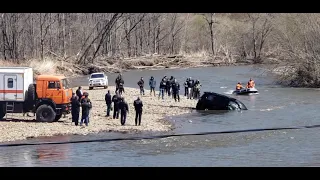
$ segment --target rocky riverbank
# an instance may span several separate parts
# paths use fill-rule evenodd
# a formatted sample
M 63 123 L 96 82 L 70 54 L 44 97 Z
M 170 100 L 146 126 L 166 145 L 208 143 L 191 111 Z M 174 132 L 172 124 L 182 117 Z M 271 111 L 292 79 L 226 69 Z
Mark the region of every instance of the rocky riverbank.
M 146 89 L 146 94 L 141 97 L 144 104 L 141 126 L 135 126 L 134 119 L 135 113 L 133 105 L 133 101 L 139 96 L 139 90 L 134 88 L 125 88 L 124 96 L 129 105 L 130 109 L 125 126 L 121 126 L 119 119 L 113 119 L 110 117 L 105 117 L 106 113 L 106 107 L 104 99 L 105 94 L 109 89 L 113 95 L 115 90 L 115 86 L 111 86 L 107 89 L 99 88 L 89 91 L 87 87 L 83 87 L 84 91 L 87 91 L 93 104 L 93 108 L 91 114 L 90 123 L 88 127 L 75 126 L 75 125 L 71 123 L 71 115 L 67 115 L 67 117 L 63 118 L 59 121 L 54 123 L 43 123 L 35 122 L 33 117 L 23 117 L 22 114 L 13 114 L 13 120 L 6 120 L 0 121 L 0 131 L 2 134 L 0 137 L 0 142 L 5 142 L 19 140 L 36 137 L 62 135 L 72 134 L 77 135 L 86 135 L 91 133 L 106 132 L 130 132 L 153 131 L 169 131 L 174 127 L 166 118 L 169 116 L 173 116 L 191 112 L 191 108 L 195 107 L 197 100 L 189 100 L 182 96 L 180 102 L 176 102 L 171 98 L 165 96 L 165 100 L 158 99 L 158 92 L 156 92 L 156 97 L 150 95 L 150 91 Z M 9 114 L 8 118 L 12 116 Z

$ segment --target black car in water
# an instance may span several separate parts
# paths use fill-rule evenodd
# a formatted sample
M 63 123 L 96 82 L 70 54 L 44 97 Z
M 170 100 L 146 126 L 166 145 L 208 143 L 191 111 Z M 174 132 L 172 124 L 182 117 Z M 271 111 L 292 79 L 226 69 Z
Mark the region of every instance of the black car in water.
M 243 103 L 236 99 L 227 96 L 212 92 L 204 92 L 204 93 L 199 100 L 196 106 L 196 109 L 199 110 L 247 110 L 247 108 Z

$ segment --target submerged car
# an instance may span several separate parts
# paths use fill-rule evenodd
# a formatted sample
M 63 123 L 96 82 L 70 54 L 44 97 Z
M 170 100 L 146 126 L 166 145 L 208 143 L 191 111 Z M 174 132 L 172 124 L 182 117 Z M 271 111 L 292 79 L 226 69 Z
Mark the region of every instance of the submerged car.
M 247 110 L 247 108 L 243 103 L 236 99 L 227 96 L 212 92 L 204 92 L 204 93 L 199 100 L 196 106 L 196 109 L 199 110 Z
M 89 90 L 91 90 L 95 87 L 104 87 L 104 89 L 107 89 L 108 87 L 108 77 L 104 74 L 106 73 L 100 72 L 102 73 L 92 73 L 88 79 L 89 79 L 89 84 L 88 82 L 89 88 Z

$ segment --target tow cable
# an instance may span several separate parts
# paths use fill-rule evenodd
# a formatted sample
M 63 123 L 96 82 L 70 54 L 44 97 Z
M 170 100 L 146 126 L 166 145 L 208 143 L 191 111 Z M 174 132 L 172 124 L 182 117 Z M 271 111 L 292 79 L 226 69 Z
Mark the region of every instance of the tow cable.
M 6 144 L 0 144 L 0 147 L 24 146 L 30 146 L 45 145 L 66 144 L 83 143 L 96 142 L 100 142 L 121 141 L 132 141 L 136 140 L 153 139 L 159 139 L 171 137 L 190 136 L 195 136 L 199 135 L 199 136 L 203 135 L 222 134 L 240 133 L 247 132 L 257 132 L 266 131 L 287 130 L 301 129 L 312 128 L 316 128 L 320 127 L 320 125 L 312 125 L 310 126 L 287 127 L 271 128 L 252 129 L 240 130 L 221 131 L 213 132 L 209 132 L 191 133 L 179 134 L 159 135 L 155 136 L 139 137 L 119 138 L 102 139 L 86 140 L 72 141 L 52 142 L 48 142 L 30 143 L 26 143 Z

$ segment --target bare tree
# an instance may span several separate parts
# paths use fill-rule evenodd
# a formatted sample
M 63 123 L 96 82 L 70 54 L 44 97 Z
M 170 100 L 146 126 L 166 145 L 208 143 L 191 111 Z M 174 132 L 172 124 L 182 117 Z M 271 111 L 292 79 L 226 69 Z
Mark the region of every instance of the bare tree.
M 254 57 L 253 56 L 254 63 L 259 63 L 262 61 L 261 56 L 261 52 L 264 46 L 266 40 L 268 36 L 272 30 L 272 26 L 269 20 L 266 16 L 262 16 L 261 14 L 252 14 L 248 13 L 248 17 L 252 28 L 251 27 L 253 49 Z M 263 25 L 258 26 L 259 23 Z
M 207 22 L 210 33 L 211 47 L 212 55 L 215 55 L 215 51 L 214 49 L 215 43 L 214 45 L 215 40 L 214 35 L 214 24 L 218 23 L 217 22 L 214 17 L 215 15 L 215 13 L 205 13 L 207 14 L 202 14 L 203 17 L 206 21 Z

